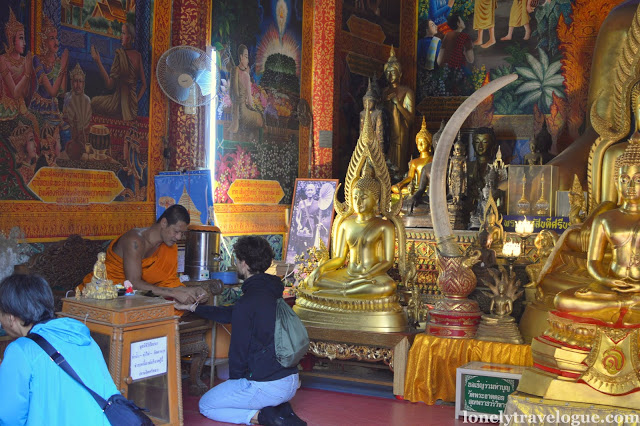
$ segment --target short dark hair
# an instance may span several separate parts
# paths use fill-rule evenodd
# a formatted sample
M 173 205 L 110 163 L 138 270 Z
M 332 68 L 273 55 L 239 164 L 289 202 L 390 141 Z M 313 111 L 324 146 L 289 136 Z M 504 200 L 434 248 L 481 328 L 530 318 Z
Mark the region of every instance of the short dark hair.
M 157 223 L 159 223 L 163 218 L 167 220 L 167 224 L 171 225 L 175 224 L 180 221 L 184 222 L 188 225 L 190 222 L 190 216 L 188 210 L 183 206 L 179 204 L 174 204 L 165 210 L 159 218 L 158 217 Z
M 40 276 L 34 275 L 15 274 L 5 278 L 0 284 L 0 311 L 10 314 L 21 319 L 24 325 L 26 326 L 54 318 L 54 298 L 50 287 L 46 280 Z
M 447 22 L 448 26 L 453 30 L 456 30 L 458 27 L 458 21 L 460 17 L 461 16 L 457 13 L 451 13 L 447 18 Z
M 240 261 L 245 261 L 251 274 L 263 273 L 270 267 L 274 257 L 274 253 L 269 243 L 264 238 L 255 236 L 243 236 L 238 239 L 233 248 L 235 253 L 236 258 Z

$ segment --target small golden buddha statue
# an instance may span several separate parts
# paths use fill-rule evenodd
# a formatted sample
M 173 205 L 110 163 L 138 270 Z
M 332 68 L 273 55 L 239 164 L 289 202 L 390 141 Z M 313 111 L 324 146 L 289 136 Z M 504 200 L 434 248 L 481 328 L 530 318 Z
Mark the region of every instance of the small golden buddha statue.
M 331 257 L 319 265 L 298 288 L 295 311 L 305 324 L 335 329 L 355 329 L 382 332 L 403 331 L 407 329 L 407 317 L 399 303 L 399 299 L 396 293 L 397 283 L 386 273 L 394 264 L 396 236 L 398 243 L 398 265 L 403 279 L 410 271 L 406 261 L 406 236 L 403 225 L 399 218 L 400 204 L 391 205 L 390 178 L 383 154 L 373 136 L 370 117 L 367 113 L 363 129 L 351 159 L 345 181 L 345 203 L 334 201 L 337 215 L 332 228 L 332 244 Z
M 105 263 L 106 255 L 104 252 L 100 252 L 97 257 L 97 261 L 94 265 L 93 272 L 93 276 L 91 280 L 82 291 L 82 297 L 97 299 L 110 299 L 117 298 L 118 295 L 116 287 L 113 285 L 113 281 L 107 278 L 107 272 Z
M 391 187 L 391 190 L 394 194 L 413 195 L 418 188 L 421 177 L 423 167 L 427 164 L 432 162 L 433 157 L 431 151 L 432 136 L 429 132 L 426 126 L 426 120 L 423 115 L 422 127 L 416 136 L 416 143 L 419 153 L 419 157 L 410 161 L 409 168 L 406 178 Z
M 574 179 L 572 187 L 569 193 L 569 205 L 570 203 L 569 220 L 571 225 L 576 225 L 582 223 L 585 219 L 585 214 L 586 206 L 585 199 L 582 186 L 577 175 L 574 175 Z
M 497 206 L 491 194 L 489 194 L 489 198 L 486 205 L 484 215 L 484 219 L 479 231 L 486 230 L 492 242 L 491 248 L 502 248 L 504 241 L 504 230 L 502 224 L 503 219 L 501 214 L 499 214 Z
M 534 245 L 536 249 L 536 255 L 537 259 L 535 263 L 530 264 L 525 267 L 525 270 L 531 282 L 525 286 L 528 287 L 535 287 L 539 282 L 539 275 L 541 270 L 545 264 L 553 249 L 558 238 L 556 234 L 553 231 L 544 229 L 540 231 L 536 236 L 534 241 Z
M 608 323 L 636 324 L 640 323 L 640 156 L 640 133 L 635 132 L 626 149 L 616 162 L 616 177 L 617 189 L 623 201 L 619 208 L 603 212 L 595 218 L 591 227 L 591 233 L 587 255 L 587 269 L 594 281 L 587 287 L 566 290 L 558 294 L 555 299 L 556 309 L 562 312 L 568 312 L 576 316 L 592 318 Z M 605 255 L 609 246 L 611 251 L 611 262 L 608 266 Z

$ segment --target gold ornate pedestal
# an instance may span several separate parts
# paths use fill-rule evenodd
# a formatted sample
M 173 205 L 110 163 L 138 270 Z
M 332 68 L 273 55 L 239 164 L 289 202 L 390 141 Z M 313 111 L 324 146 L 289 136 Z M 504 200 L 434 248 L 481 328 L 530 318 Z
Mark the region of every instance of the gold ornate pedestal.
M 300 289 L 294 310 L 306 326 L 310 326 L 338 330 L 356 330 L 385 333 L 392 332 L 404 332 L 408 331 L 407 319 L 406 314 L 399 303 L 397 294 L 386 298 L 368 300 L 343 298 L 339 300 L 335 297 L 331 299 L 316 295 L 305 289 Z
M 521 336 L 517 325 L 514 318 L 509 316 L 503 317 L 498 317 L 494 315 L 483 315 L 476 333 L 476 338 L 479 340 L 492 341 L 517 344 L 523 344 L 523 340 Z
M 553 400 L 530 395 L 517 391 L 510 395 L 502 417 L 501 425 L 535 424 L 544 425 L 572 424 L 573 420 L 583 425 L 590 424 L 587 419 L 598 419 L 593 423 L 604 425 L 635 426 L 640 424 L 640 411 L 608 406 L 571 402 L 567 402 L 563 400 Z
M 638 351 L 639 325 L 616 328 L 607 327 L 594 321 L 552 311 L 549 321 L 549 329 L 544 335 L 532 340 L 532 351 L 535 367 L 526 370 L 518 387 L 518 391 L 551 399 L 599 404 L 630 408 L 640 407 L 640 360 Z

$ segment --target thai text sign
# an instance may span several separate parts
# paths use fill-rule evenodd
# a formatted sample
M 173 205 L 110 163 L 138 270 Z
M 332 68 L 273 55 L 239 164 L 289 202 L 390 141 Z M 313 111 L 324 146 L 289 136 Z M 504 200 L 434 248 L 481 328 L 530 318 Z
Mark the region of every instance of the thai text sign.
M 231 185 L 228 191 L 228 194 L 235 204 L 278 204 L 284 195 L 280 182 L 272 180 L 236 179 Z
M 156 376 L 167 372 L 167 336 L 158 338 L 131 343 L 130 371 L 130 375 L 133 380 L 136 380 L 152 376 Z
M 503 410 L 507 402 L 508 395 L 512 393 L 516 390 L 519 380 L 496 377 L 492 377 L 471 375 L 464 375 L 464 400 L 463 409 L 466 411 L 491 414 L 497 414 Z
M 125 189 L 120 181 L 112 171 L 44 167 L 38 170 L 28 186 L 38 198 L 45 202 L 61 204 L 72 204 L 109 203 Z
M 526 215 L 527 219 L 533 223 L 534 229 L 534 233 L 540 232 L 542 229 L 552 230 L 560 234 L 570 226 L 569 217 L 560 217 L 532 216 Z M 509 215 L 505 215 L 504 220 L 502 224 L 505 231 L 510 232 L 515 232 L 515 222 L 522 220 L 525 216 Z

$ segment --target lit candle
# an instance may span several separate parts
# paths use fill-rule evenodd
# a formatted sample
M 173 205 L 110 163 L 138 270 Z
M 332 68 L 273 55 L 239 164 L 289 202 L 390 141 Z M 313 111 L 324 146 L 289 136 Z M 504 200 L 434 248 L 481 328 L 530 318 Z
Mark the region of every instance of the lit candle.
M 532 221 L 528 221 L 525 215 L 524 220 L 520 221 L 516 221 L 515 227 L 515 231 L 517 234 L 524 235 L 529 235 L 533 233 L 533 223 Z
M 517 242 L 507 241 L 503 246 L 502 251 L 504 256 L 509 257 L 518 257 L 521 253 L 520 244 L 516 243 Z

